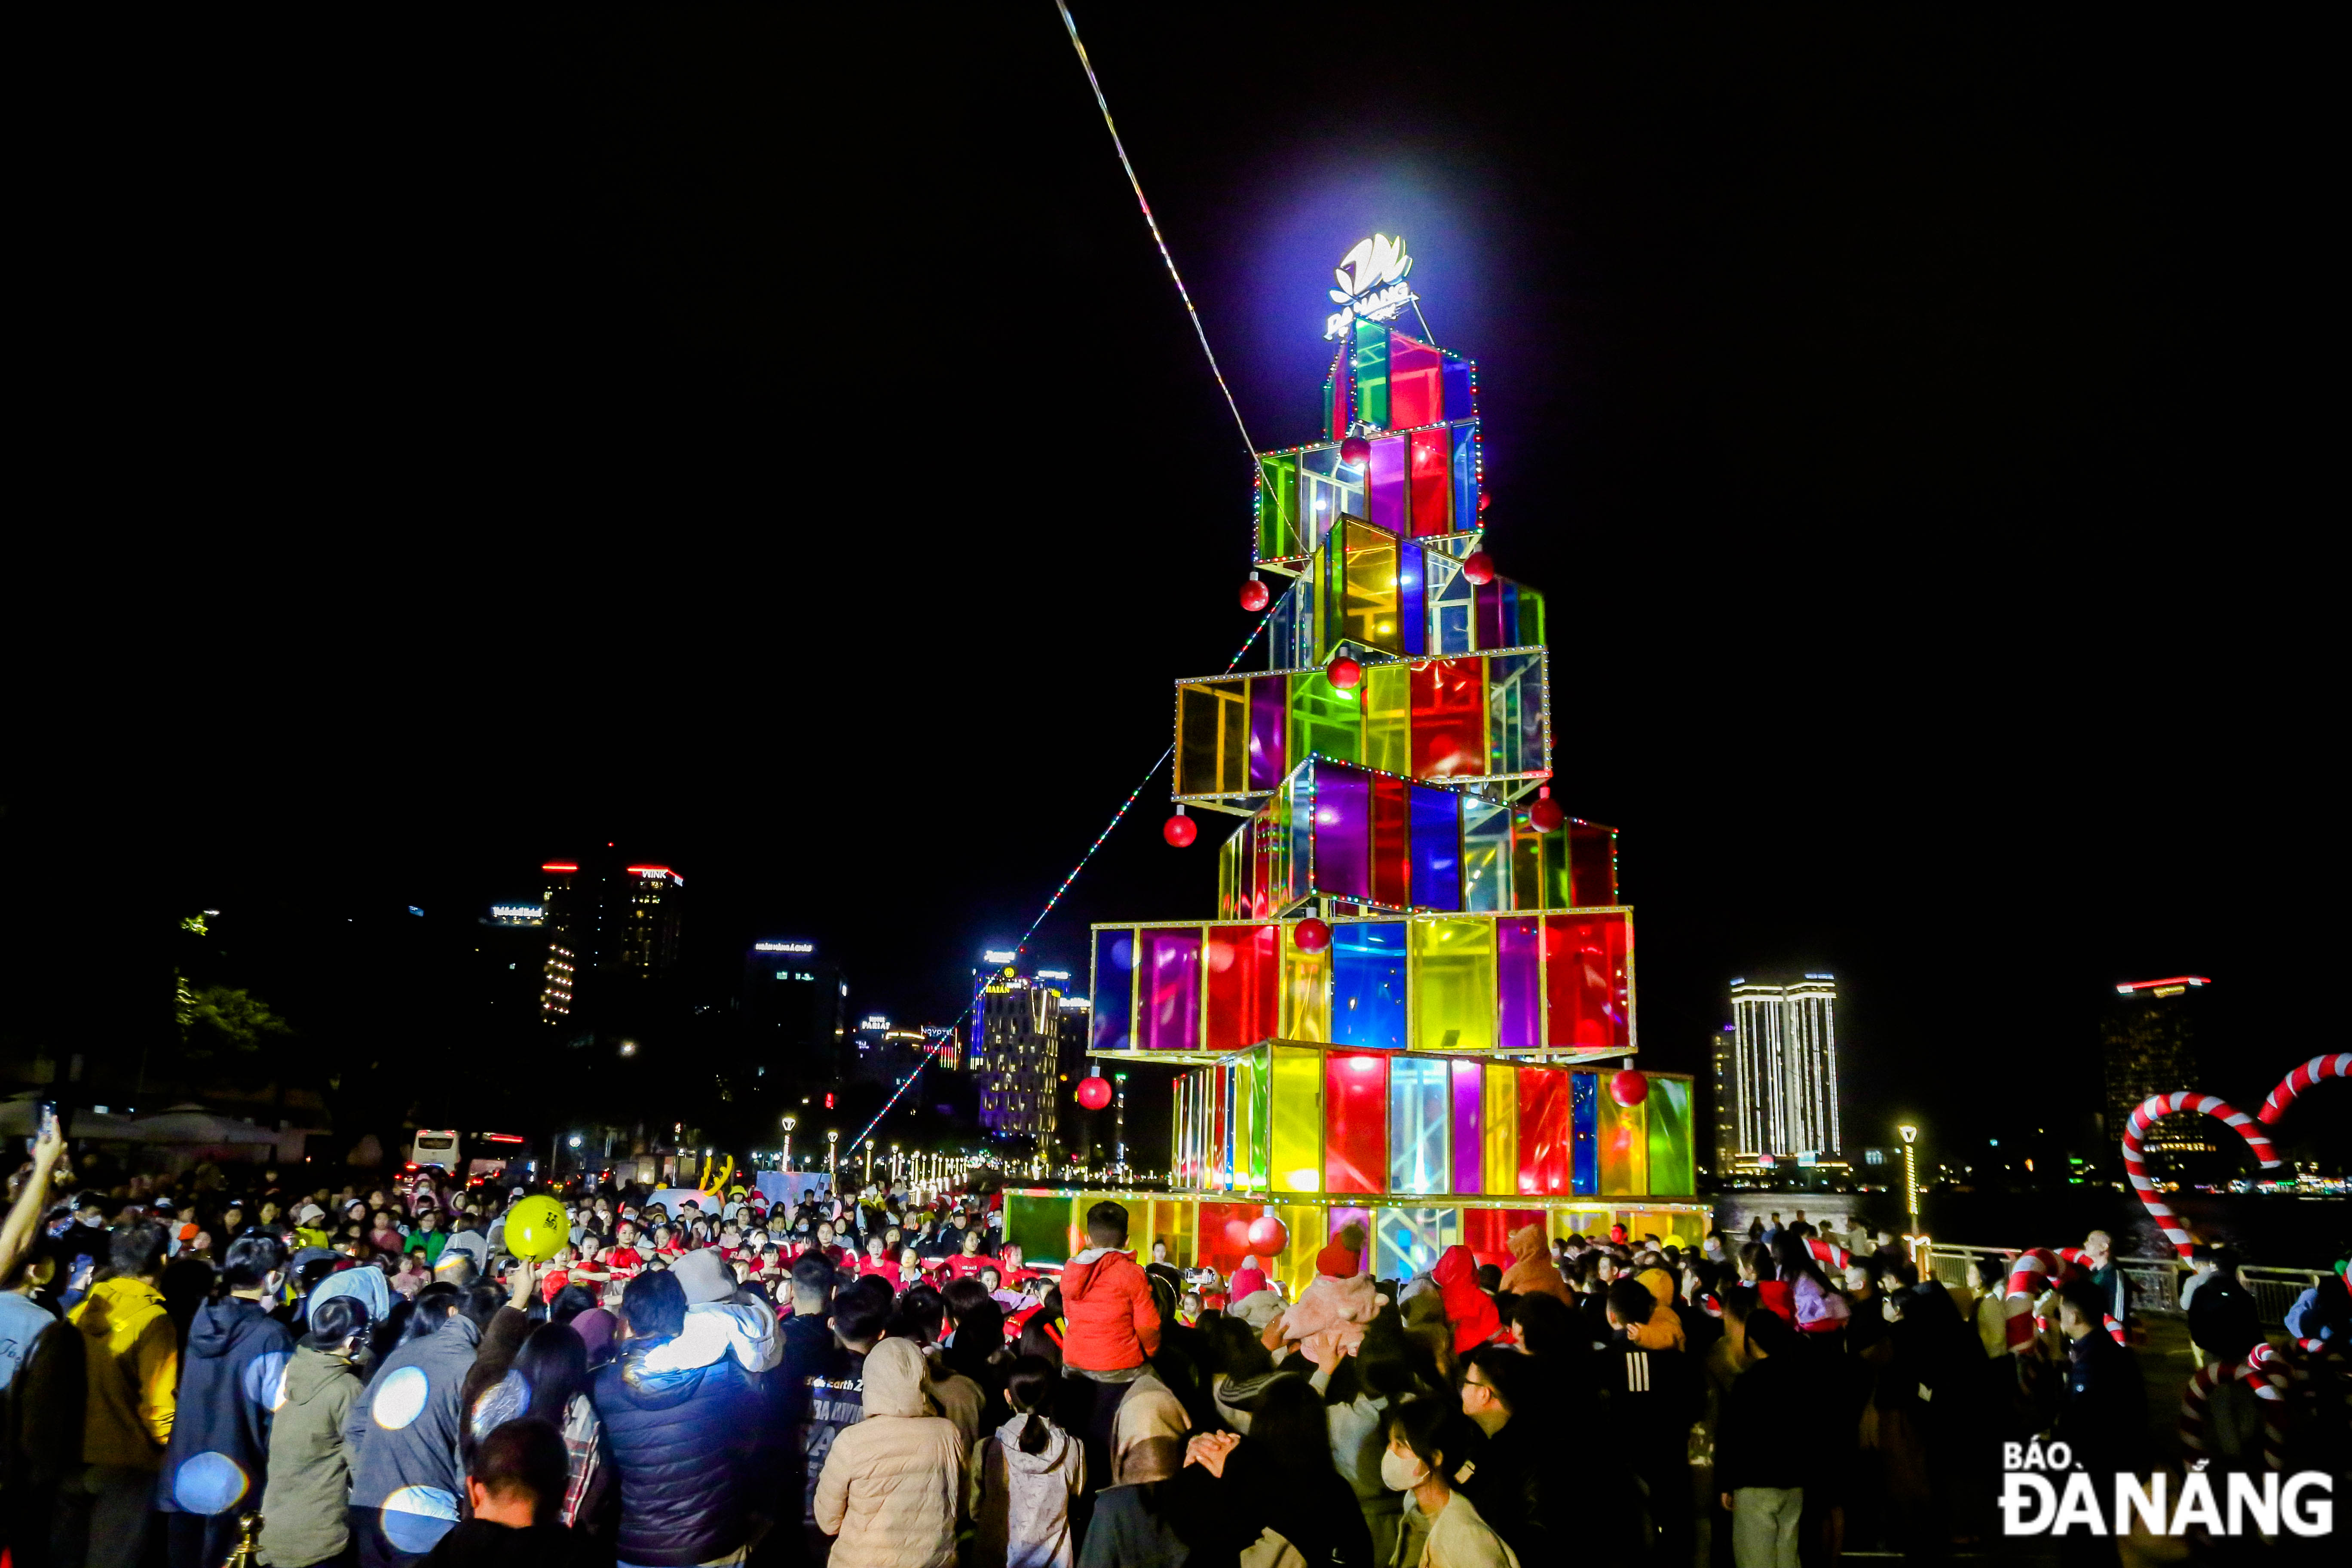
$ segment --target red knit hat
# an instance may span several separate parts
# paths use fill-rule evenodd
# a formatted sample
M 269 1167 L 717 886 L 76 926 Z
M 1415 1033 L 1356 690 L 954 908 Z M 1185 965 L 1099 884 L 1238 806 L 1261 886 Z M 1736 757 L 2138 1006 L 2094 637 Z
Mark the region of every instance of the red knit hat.
M 1362 1227 L 1350 1221 L 1317 1254 L 1316 1266 L 1318 1275 L 1340 1279 L 1351 1279 L 1360 1272 L 1360 1262 L 1365 1237 Z

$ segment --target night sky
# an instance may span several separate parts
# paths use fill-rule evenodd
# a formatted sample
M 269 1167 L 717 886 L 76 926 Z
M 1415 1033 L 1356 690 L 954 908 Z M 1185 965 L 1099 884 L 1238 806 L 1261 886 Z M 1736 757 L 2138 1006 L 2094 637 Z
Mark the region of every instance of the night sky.
M 1246 633 L 1249 468 L 1050 4 L 467 23 L 469 34 L 161 40 L 61 53 L 69 99 L 37 182 L 34 426 L 21 428 L 16 590 L 17 719 L 5 761 L 13 1036 L 37 1042 L 154 1027 L 162 931 L 195 906 L 299 924 L 531 896 L 540 861 L 609 840 L 686 875 L 695 984 L 722 998 L 754 936 L 812 936 L 847 966 L 859 1011 L 951 1017 L 979 948 L 1014 938 L 1169 739 L 1171 679 L 1215 671 Z M 1622 827 L 1645 1065 L 1700 1072 L 1733 975 L 1834 971 L 1857 1142 L 1907 1112 L 1945 1140 L 2095 1108 L 2097 1014 L 2115 980 L 2195 972 L 2216 981 L 2208 1087 L 2251 1103 L 2294 1061 L 2340 1044 L 2333 746 L 2342 721 L 2339 589 L 2308 545 L 2339 510 L 2311 468 L 2338 326 L 2320 102 L 2293 39 L 2213 37 L 2159 17 L 1652 14 L 1091 5 L 1077 12 L 1115 113 L 1257 446 L 1312 437 L 1330 267 L 1365 233 L 1402 234 L 1434 335 L 1479 361 L 1497 565 L 1549 595 L 1559 792 L 1571 813 Z M 1082 970 L 1087 921 L 1208 913 L 1214 854 L 1163 847 L 1164 773 L 1034 944 L 1038 962 Z

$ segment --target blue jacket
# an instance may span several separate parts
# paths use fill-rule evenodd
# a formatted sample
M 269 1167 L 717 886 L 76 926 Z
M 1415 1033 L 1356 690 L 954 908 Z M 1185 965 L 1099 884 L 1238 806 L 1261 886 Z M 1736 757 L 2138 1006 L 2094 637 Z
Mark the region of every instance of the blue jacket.
M 2326 1280 L 2301 1293 L 2284 1315 L 2284 1325 L 2289 1334 L 2299 1339 L 2317 1339 L 2339 1345 L 2352 1340 L 2352 1289 L 2342 1277 Z
M 285 1376 L 295 1342 L 289 1331 L 254 1301 L 230 1297 L 203 1303 L 193 1320 L 181 1368 L 172 1431 L 162 1468 L 156 1505 L 163 1510 L 215 1515 L 258 1505 L 266 1472 L 271 1416 L 285 1399 Z
M 402 1343 L 384 1359 L 364 1393 L 353 1402 L 344 1430 L 352 1477 L 351 1504 L 356 1510 L 383 1510 L 383 1519 L 372 1523 L 400 1553 L 427 1552 L 459 1516 L 464 1491 L 459 1455 L 462 1385 L 476 1357 L 480 1332 L 472 1321 L 455 1313 L 436 1332 Z M 362 1550 L 374 1552 L 375 1542 L 365 1542 Z
M 596 1373 L 591 1394 L 619 1481 L 621 1512 L 614 1546 L 620 1561 L 655 1568 L 685 1568 L 726 1555 L 745 1544 L 751 1460 L 761 1413 L 753 1382 L 731 1354 L 705 1366 L 651 1373 L 642 1368 L 646 1356 L 667 1340 L 631 1342 L 619 1360 Z

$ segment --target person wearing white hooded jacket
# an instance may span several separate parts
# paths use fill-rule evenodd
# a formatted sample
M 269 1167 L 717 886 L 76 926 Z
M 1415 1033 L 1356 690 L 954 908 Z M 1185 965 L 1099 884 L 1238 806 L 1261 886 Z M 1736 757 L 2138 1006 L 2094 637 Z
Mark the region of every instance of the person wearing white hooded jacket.
M 1071 1568 L 1074 1557 L 1069 1515 L 1072 1503 L 1086 1491 L 1084 1444 L 1047 1417 L 1061 1381 L 1057 1371 L 1045 1357 L 1021 1357 L 1009 1373 L 1007 1394 L 1015 1414 L 981 1444 L 974 1472 L 976 1535 L 970 1568 Z
M 740 1299 L 736 1281 L 714 1251 L 704 1248 L 680 1256 L 672 1270 L 684 1290 L 688 1302 L 683 1332 L 645 1358 L 645 1371 L 655 1373 L 691 1370 L 713 1364 L 731 1352 L 748 1374 L 761 1374 L 780 1365 L 784 1346 L 773 1311 L 760 1301 Z

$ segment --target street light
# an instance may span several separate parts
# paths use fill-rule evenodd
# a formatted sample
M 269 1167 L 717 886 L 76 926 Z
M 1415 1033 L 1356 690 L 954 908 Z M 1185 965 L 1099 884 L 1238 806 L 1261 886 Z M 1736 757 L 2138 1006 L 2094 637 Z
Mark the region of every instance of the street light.
M 1917 1246 L 1925 1237 L 1921 1236 L 1916 1156 L 1917 1126 L 1911 1124 L 1901 1124 L 1897 1130 L 1902 1142 L 1909 1236 L 1906 1237 L 1913 1244 L 1916 1264 Z
M 827 1130 L 828 1148 L 828 1186 L 835 1185 L 835 1177 L 839 1133 L 838 1130 Z
M 789 1169 L 791 1136 L 796 1125 L 796 1117 L 787 1114 L 781 1118 L 783 1138 L 782 1153 L 780 1157 L 780 1169 Z

